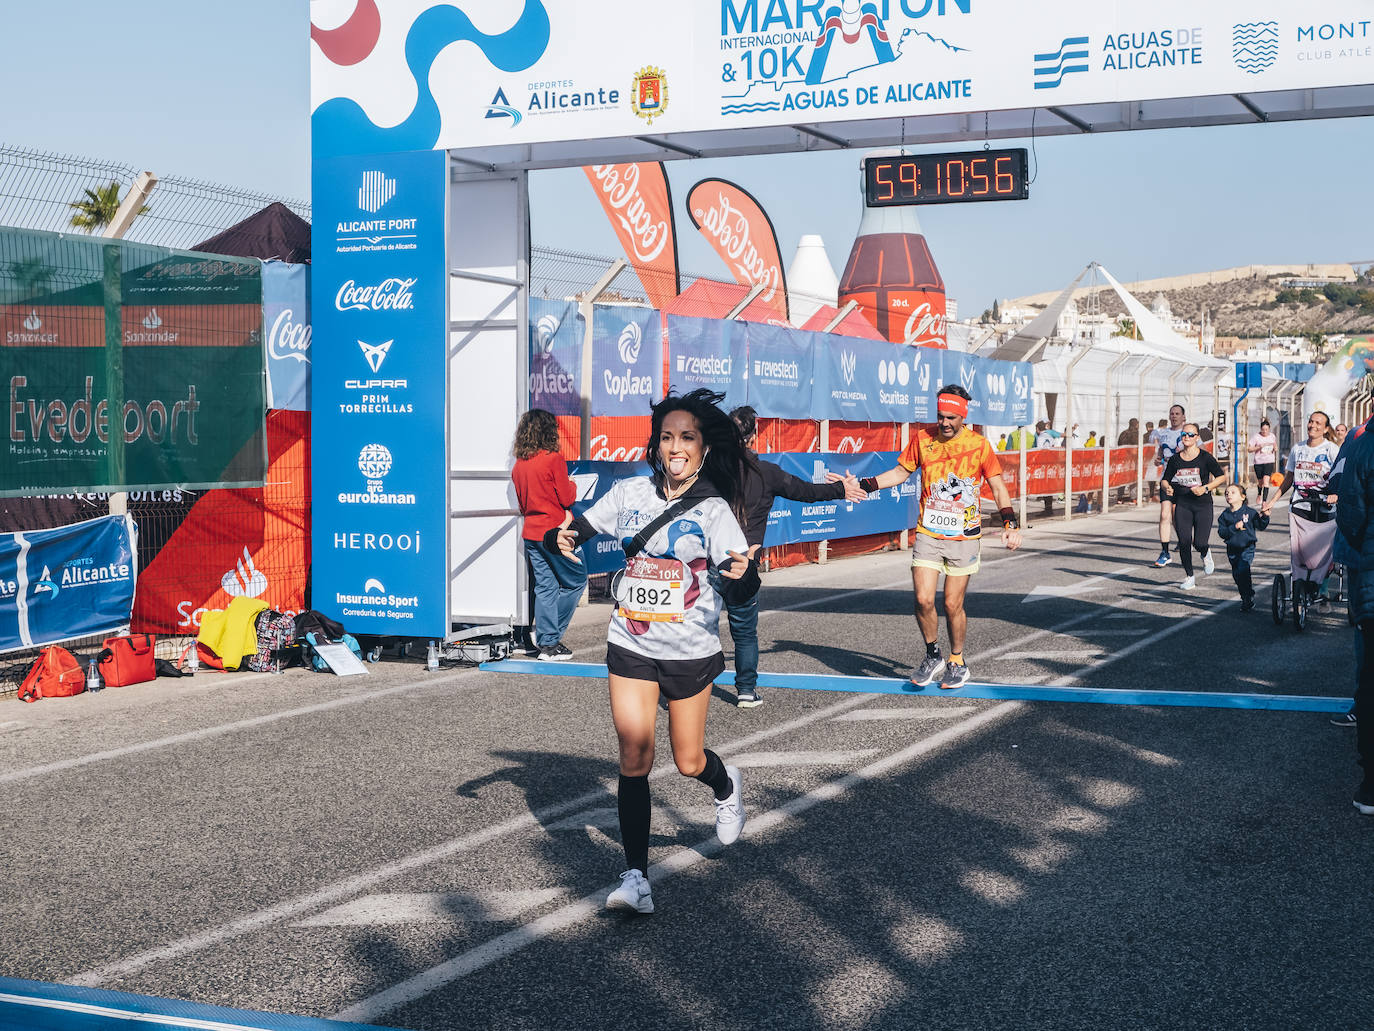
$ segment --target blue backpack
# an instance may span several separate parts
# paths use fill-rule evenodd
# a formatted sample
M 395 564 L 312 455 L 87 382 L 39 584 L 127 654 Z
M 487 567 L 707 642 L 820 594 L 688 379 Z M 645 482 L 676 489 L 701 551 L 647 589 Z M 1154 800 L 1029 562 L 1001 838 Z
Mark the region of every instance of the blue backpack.
M 345 632 L 339 640 L 333 641 L 313 632 L 307 632 L 304 649 L 312 668 L 317 671 L 324 672 L 330 671 L 330 667 L 315 649 L 314 645 L 342 643 L 346 645 L 361 662 L 362 655 L 358 641 L 350 634 Z

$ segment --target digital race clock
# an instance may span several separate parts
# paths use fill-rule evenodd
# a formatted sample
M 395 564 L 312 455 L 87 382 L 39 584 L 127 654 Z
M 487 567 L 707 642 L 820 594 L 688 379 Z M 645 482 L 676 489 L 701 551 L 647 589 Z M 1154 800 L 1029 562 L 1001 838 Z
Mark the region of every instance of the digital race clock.
M 865 200 L 868 207 L 882 206 L 1024 199 L 1028 198 L 1027 149 L 1018 148 L 909 156 L 873 157 L 865 159 Z

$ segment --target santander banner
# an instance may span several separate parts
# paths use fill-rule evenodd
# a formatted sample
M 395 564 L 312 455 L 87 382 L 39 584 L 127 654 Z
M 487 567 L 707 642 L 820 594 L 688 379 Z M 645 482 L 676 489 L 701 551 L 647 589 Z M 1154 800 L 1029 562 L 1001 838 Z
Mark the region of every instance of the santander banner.
M 670 191 L 662 162 L 599 165 L 587 166 L 583 169 L 597 194 L 624 251 L 639 277 L 652 307 L 662 308 L 679 293 L 677 249 Z
M 706 179 L 697 183 L 688 194 L 688 210 L 694 224 L 725 262 L 737 282 L 745 285 L 764 284 L 758 299 L 771 308 L 782 322 L 788 321 L 788 301 L 782 262 L 773 225 L 755 198 L 737 185 L 721 179 Z

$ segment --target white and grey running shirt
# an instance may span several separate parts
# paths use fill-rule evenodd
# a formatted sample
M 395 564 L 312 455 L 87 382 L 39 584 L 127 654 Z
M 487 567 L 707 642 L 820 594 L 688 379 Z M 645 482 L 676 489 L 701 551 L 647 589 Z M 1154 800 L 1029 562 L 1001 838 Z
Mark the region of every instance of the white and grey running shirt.
M 1340 449 L 1334 442 L 1324 440 L 1317 445 L 1295 444 L 1290 451 L 1285 468 L 1286 472 L 1293 475 L 1294 492 L 1291 509 L 1306 515 L 1312 511 L 1312 503 L 1298 494 L 1298 488 L 1316 489 L 1323 486 L 1333 470 Z
M 720 497 L 702 497 L 652 536 L 640 554 L 645 557 L 675 559 L 684 565 L 685 610 L 683 622 L 641 622 L 624 618 L 619 607 L 612 612 L 607 641 L 650 658 L 665 660 L 708 658 L 722 650 L 717 628 L 722 599 L 709 583 L 708 569 L 730 560 L 730 551 L 746 555 L 748 548 L 746 537 L 728 504 Z M 624 545 L 674 502 L 664 501 L 648 476 L 618 480 L 607 493 L 580 516 L 598 532 L 612 535 Z

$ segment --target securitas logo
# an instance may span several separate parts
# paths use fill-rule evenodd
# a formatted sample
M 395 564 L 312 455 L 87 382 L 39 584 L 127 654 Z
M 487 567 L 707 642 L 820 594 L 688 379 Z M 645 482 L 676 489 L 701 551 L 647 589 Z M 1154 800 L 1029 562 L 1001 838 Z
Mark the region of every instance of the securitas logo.
M 1034 54 L 1034 88 L 1038 90 L 1059 88 L 1066 76 L 1075 73 L 1084 73 L 1090 70 L 1089 36 L 1064 37 L 1057 50 Z
M 509 119 L 511 128 L 519 124 L 523 119 L 521 112 L 510 104 L 506 96 L 503 88 L 498 88 L 491 101 L 487 106 L 484 117 L 488 119 L 503 118 Z
M 881 403 L 889 405 L 908 406 L 912 403 L 910 394 L 906 391 L 911 378 L 911 369 L 906 360 L 881 360 L 878 365 L 879 397 Z
M 417 281 L 415 277 L 403 279 L 399 278 L 387 278 L 378 283 L 360 285 L 350 278 L 341 285 L 336 295 L 336 310 L 341 311 L 408 311 L 414 308 L 414 298 L 411 291 Z
M 385 490 L 384 479 L 392 470 L 393 456 L 389 449 L 381 444 L 373 443 L 364 446 L 359 453 L 358 468 L 366 480 L 366 491 L 361 493 L 341 492 L 336 496 L 340 504 L 397 506 L 416 505 L 415 494 L 389 492 Z
M 97 566 L 93 558 L 83 557 L 64 564 L 55 574 L 46 564 L 31 589 L 34 602 L 54 599 L 64 591 L 132 581 L 132 568 L 128 563 L 112 562 Z

